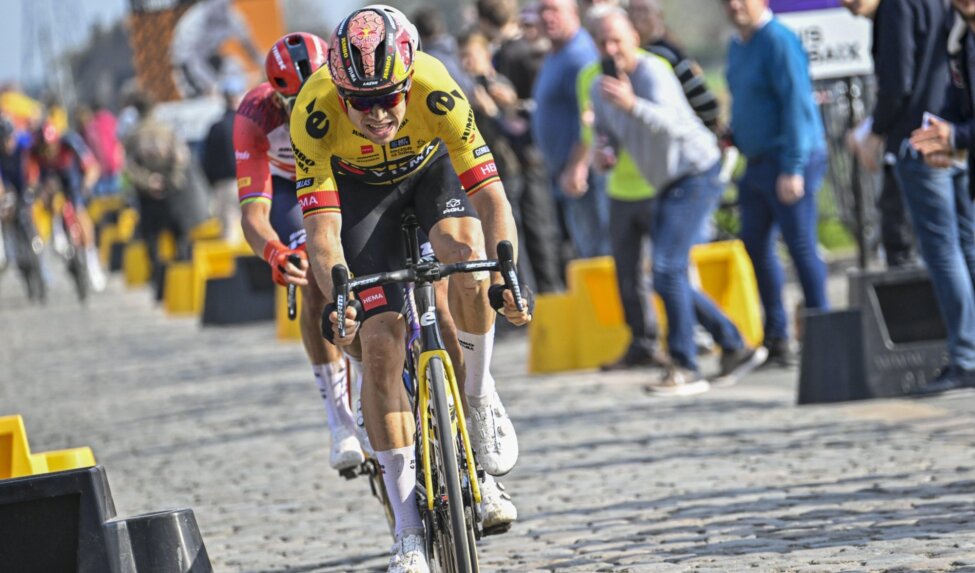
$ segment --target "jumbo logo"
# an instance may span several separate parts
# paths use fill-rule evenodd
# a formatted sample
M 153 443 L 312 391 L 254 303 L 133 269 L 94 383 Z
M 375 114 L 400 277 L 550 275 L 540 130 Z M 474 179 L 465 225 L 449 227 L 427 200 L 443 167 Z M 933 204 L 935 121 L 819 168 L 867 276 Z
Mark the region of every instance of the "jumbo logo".
M 426 103 L 431 112 L 437 115 L 445 115 L 455 108 L 456 102 L 453 96 L 460 97 L 462 96 L 455 90 L 452 95 L 442 91 L 433 91 L 427 96 Z
M 305 165 L 309 166 L 315 166 L 316 162 L 308 157 L 299 149 L 295 148 L 294 151 L 297 162 L 298 161 Z
M 321 139 L 326 135 L 329 129 L 330 125 L 328 118 L 324 112 L 314 109 L 317 98 L 311 101 L 305 109 L 310 114 L 307 119 L 305 125 L 307 134 L 316 139 Z M 311 161 L 308 165 L 315 165 Z

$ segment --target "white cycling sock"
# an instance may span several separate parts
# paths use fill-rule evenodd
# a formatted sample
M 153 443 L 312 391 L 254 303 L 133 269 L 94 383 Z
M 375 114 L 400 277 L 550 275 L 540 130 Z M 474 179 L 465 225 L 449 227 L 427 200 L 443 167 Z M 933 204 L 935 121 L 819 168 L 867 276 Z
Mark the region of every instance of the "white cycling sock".
M 414 445 L 375 453 L 382 471 L 384 482 L 395 519 L 395 532 L 397 536 L 405 530 L 414 529 L 422 529 L 423 526 L 416 503 L 416 487 L 415 452 Z
M 355 394 L 361 396 L 361 391 L 363 376 L 363 369 L 361 360 L 358 359 L 348 354 L 342 353 L 347 358 L 350 370 L 349 371 L 352 388 Z
M 480 335 L 472 334 L 458 330 L 457 336 L 461 346 L 465 362 L 466 371 L 464 392 L 469 397 L 476 398 L 489 398 L 495 392 L 495 381 L 490 372 L 490 366 L 493 350 L 495 329 L 493 324 L 488 332 Z
M 342 427 L 353 432 L 355 426 L 348 399 L 348 390 L 346 374 L 347 370 L 344 359 L 326 364 L 318 364 L 312 366 L 317 386 L 325 404 L 328 424 L 332 435 Z

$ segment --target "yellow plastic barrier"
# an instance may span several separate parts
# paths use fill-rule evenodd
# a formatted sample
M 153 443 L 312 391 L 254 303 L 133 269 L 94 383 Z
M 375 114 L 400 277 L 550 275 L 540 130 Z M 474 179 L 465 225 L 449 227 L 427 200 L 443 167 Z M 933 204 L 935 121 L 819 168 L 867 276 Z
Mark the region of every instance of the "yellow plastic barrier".
M 164 280 L 164 307 L 169 314 L 190 314 L 199 313 L 201 309 L 199 289 L 196 289 L 195 268 L 192 262 L 188 261 L 167 263 Z
M 101 227 L 98 236 L 99 240 L 98 247 L 99 257 L 102 267 L 106 269 L 108 268 L 111 256 L 112 247 L 119 239 L 118 227 L 114 224 L 106 224 Z
M 119 241 L 126 242 L 131 241 L 135 233 L 139 220 L 139 212 L 134 209 L 128 208 L 123 210 L 119 213 L 117 225 L 117 235 Z
M 615 276 L 615 266 L 611 256 L 572 261 L 567 270 L 568 293 L 556 295 L 540 295 L 537 299 L 534 319 L 530 327 L 529 371 L 536 373 L 591 368 L 618 358 L 625 351 L 630 339 L 629 329 L 625 324 Z M 695 246 L 691 252 L 691 261 L 699 275 L 702 290 L 713 299 L 739 329 L 744 339 L 751 345 L 761 344 L 763 337 L 760 303 L 753 269 L 741 241 L 728 241 Z M 653 303 L 657 311 L 661 334 L 665 335 L 667 326 L 666 315 L 659 297 L 654 295 Z
M 221 238 L 222 234 L 222 226 L 220 221 L 215 218 L 210 218 L 205 220 L 190 231 L 190 241 L 216 240 Z
M 707 293 L 739 329 L 744 339 L 751 345 L 757 345 L 762 343 L 764 335 L 761 306 L 756 280 L 751 262 L 741 241 L 735 240 L 696 245 L 691 252 L 691 259 L 698 271 L 701 281 L 702 290 Z
M 39 461 L 32 460 L 23 421 L 20 415 L 0 417 L 0 479 L 5 479 L 30 475 L 41 469 Z
M 151 275 L 151 267 L 148 256 L 148 252 L 145 245 L 142 241 L 133 241 L 126 245 L 123 256 L 123 267 L 126 283 L 129 287 L 134 287 L 141 286 L 149 282 Z
M 80 447 L 67 449 L 42 452 L 38 454 L 32 454 L 35 456 L 40 456 L 44 458 L 48 472 L 64 471 L 94 466 L 96 464 L 93 452 L 89 447 Z
M 31 454 L 22 417 L 18 415 L 0 417 L 0 479 L 5 479 L 94 466 L 95 460 L 92 450 L 87 447 L 74 448 Z
M 631 339 L 629 329 L 625 323 L 615 275 L 615 265 L 611 256 L 571 261 L 567 268 L 567 287 L 574 301 L 575 326 L 565 332 L 576 335 L 575 357 L 577 368 L 592 368 L 615 359 L 624 352 Z
M 575 353 L 575 342 L 577 337 L 574 326 L 574 298 L 569 294 L 539 294 L 536 298 L 534 318 L 529 327 L 529 371 L 534 373 L 555 372 L 579 368 Z
M 275 309 L 276 335 L 278 339 L 285 340 L 301 340 L 300 318 L 300 314 L 302 307 L 302 297 L 300 289 L 296 292 L 297 303 L 296 308 L 298 314 L 293 321 L 288 318 L 287 297 L 287 289 L 283 287 L 279 287 L 275 289 Z
M 122 211 L 125 206 L 125 200 L 119 196 L 111 197 L 96 197 L 90 200 L 86 207 L 90 217 L 95 224 L 100 223 L 107 214 L 116 211 Z

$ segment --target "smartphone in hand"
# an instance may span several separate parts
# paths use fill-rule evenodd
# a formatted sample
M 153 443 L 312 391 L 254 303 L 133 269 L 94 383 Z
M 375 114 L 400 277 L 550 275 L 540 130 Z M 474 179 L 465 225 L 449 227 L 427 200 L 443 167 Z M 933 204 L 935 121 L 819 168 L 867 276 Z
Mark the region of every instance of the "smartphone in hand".
M 614 58 L 610 56 L 605 56 L 601 61 L 601 70 L 602 74 L 607 76 L 618 77 L 618 70 Z

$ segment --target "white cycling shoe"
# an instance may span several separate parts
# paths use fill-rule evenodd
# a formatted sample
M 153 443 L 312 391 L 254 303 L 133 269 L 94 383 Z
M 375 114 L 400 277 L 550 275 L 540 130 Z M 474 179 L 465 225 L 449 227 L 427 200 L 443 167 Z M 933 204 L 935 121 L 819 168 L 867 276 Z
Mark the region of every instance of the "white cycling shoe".
M 427 560 L 424 536 L 422 530 L 417 531 L 406 531 L 396 536 L 396 541 L 390 550 L 392 554 L 388 568 L 388 573 L 429 573 L 430 569 Z
M 330 464 L 332 468 L 340 471 L 358 466 L 364 462 L 365 458 L 359 441 L 353 433 L 342 425 L 341 427 L 332 432 L 331 441 Z
M 468 425 L 471 444 L 477 454 L 480 464 L 488 474 L 499 476 L 507 474 L 514 466 L 518 458 L 519 452 L 517 437 L 513 426 L 507 415 L 498 393 L 494 392 L 492 396 L 482 400 L 468 395 L 469 410 L 468 417 Z
M 496 481 L 488 473 L 480 484 L 482 525 L 486 534 L 502 533 L 508 530 L 513 522 L 517 520 L 517 509 L 504 489 L 503 485 Z

